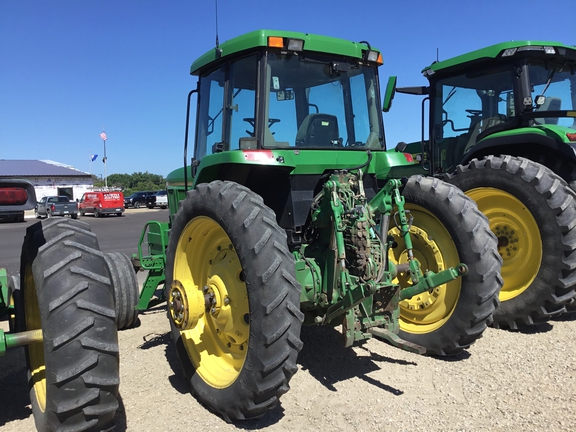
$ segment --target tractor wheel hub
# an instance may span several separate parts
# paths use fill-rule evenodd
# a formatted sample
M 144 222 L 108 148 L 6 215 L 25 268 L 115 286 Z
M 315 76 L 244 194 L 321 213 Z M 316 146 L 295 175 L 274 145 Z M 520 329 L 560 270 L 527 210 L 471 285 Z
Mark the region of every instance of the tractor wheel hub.
M 172 285 L 169 294 L 168 305 L 170 316 L 176 327 L 182 330 L 191 329 L 195 327 L 199 320 L 204 314 L 208 306 L 205 295 L 201 289 L 190 281 L 181 281 L 175 280 Z

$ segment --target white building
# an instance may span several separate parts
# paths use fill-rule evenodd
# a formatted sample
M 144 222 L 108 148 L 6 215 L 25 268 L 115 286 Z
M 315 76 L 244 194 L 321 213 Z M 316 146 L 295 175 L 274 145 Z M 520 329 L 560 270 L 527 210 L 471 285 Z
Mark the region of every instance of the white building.
M 21 179 L 30 181 L 34 186 L 36 194 L 38 200 L 45 196 L 63 195 L 67 196 L 72 200 L 80 199 L 85 191 L 93 191 L 93 178 L 91 174 L 78 170 L 71 166 L 48 160 L 8 160 L 0 159 L 0 178 Z

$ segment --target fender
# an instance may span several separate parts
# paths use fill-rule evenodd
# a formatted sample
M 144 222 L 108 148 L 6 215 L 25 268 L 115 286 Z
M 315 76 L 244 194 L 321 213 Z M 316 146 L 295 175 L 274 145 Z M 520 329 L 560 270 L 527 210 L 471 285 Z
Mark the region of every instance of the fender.
M 576 162 L 576 153 L 572 146 L 541 134 L 531 133 L 524 133 L 522 134 L 509 135 L 485 138 L 474 146 L 465 154 L 464 154 L 460 163 L 463 164 L 468 162 L 479 153 L 485 154 L 486 150 L 494 148 L 496 150 L 491 154 L 501 154 L 503 147 L 512 145 L 529 144 L 545 147 L 559 153 L 572 161 Z

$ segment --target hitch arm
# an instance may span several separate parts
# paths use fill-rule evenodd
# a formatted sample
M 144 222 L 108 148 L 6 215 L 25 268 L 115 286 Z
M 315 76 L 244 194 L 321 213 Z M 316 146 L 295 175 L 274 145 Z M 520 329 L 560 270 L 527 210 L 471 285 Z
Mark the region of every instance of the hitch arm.
M 0 356 L 4 355 L 7 349 L 8 348 L 27 345 L 34 343 L 43 342 L 43 337 L 42 330 L 33 330 L 16 333 L 10 333 L 6 334 L 3 330 L 0 330 Z
M 400 295 L 400 301 L 413 297 L 415 295 L 419 294 L 456 279 L 467 274 L 468 272 L 468 268 L 465 264 L 461 263 L 458 266 L 449 268 L 438 273 L 428 271 L 421 277 L 417 283 L 401 290 Z

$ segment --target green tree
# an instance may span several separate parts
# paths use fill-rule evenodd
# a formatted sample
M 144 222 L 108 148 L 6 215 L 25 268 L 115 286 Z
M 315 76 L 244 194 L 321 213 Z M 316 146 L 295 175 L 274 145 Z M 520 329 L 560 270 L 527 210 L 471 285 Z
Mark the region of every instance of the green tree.
M 165 179 L 163 176 L 146 172 L 135 172 L 131 174 L 110 174 L 107 178 L 108 187 L 120 188 L 126 196 L 138 191 L 151 191 L 162 190 L 166 188 Z M 104 180 L 97 179 L 93 176 L 95 178 L 94 183 L 94 187 L 104 187 Z

